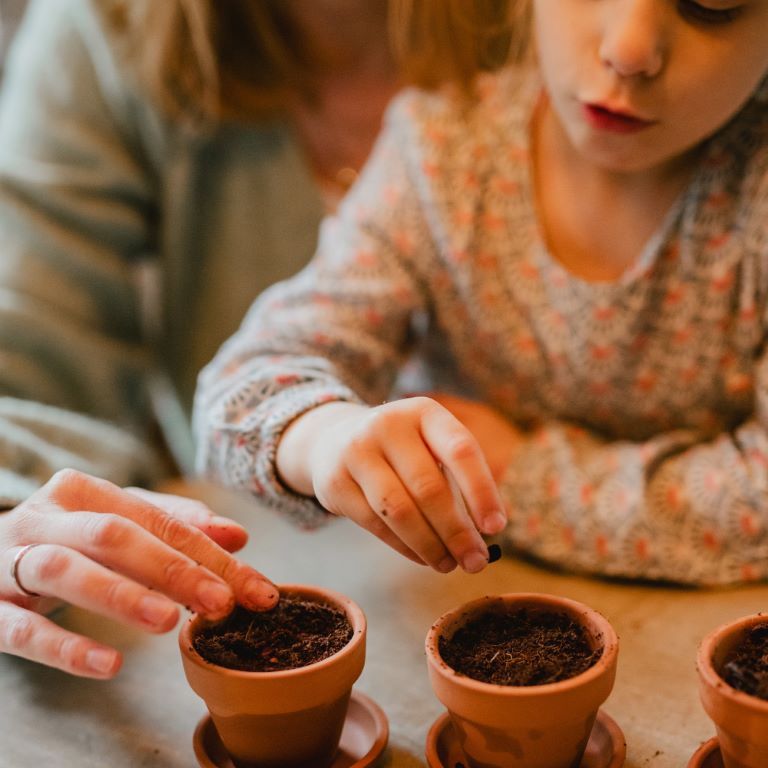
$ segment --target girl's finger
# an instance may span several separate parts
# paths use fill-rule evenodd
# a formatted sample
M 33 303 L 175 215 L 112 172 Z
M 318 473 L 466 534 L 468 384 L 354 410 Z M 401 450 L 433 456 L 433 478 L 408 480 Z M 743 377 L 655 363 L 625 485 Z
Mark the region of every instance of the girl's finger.
M 248 539 L 248 534 L 245 528 L 235 521 L 225 517 L 217 515 L 205 504 L 199 500 L 173 494 L 154 492 L 139 488 L 131 487 L 124 490 L 201 530 L 220 546 L 229 552 L 237 552 L 244 547 Z
M 121 622 L 149 631 L 159 633 L 168 631 L 174 627 L 179 617 L 178 606 L 168 598 L 98 564 L 76 551 L 59 545 L 41 544 L 26 550 L 17 564 L 16 571 L 17 581 L 29 591 L 49 597 L 54 597 Z M 9 594 L 15 585 L 2 583 L 0 587 L 4 594 Z M 6 553 L 15 556 L 19 549 L 15 548 Z M 7 579 L 12 582 L 9 567 Z
M 318 496 L 318 500 L 327 510 L 333 514 L 346 517 L 378 538 L 393 549 L 413 562 L 424 566 L 425 562 L 400 540 L 390 528 L 374 513 L 361 490 L 348 473 L 344 473 L 343 477 L 336 482 L 334 489 L 336 502 L 326 504 L 322 493 Z
M 488 552 L 485 544 L 460 497 L 455 497 L 448 479 L 438 466 L 433 456 L 427 449 L 418 433 L 410 435 L 399 433 L 386 442 L 385 454 L 392 467 L 420 511 L 453 558 L 469 573 L 477 573 L 488 564 Z
M 480 531 L 489 535 L 498 533 L 505 527 L 507 522 L 502 501 L 496 484 L 478 443 L 471 433 L 449 412 L 441 407 L 426 409 L 420 423 L 422 436 L 432 454 L 451 473 L 466 504 L 466 508 Z
M 8 602 L 0 601 L 0 652 L 16 655 L 78 676 L 105 679 L 114 678 L 122 663 L 122 657 L 118 651 L 87 638 L 65 630 L 39 614 Z
M 260 610 L 271 608 L 278 601 L 278 590 L 268 579 L 251 567 L 235 559 L 201 531 L 168 514 L 153 504 L 106 481 L 69 470 L 56 476 L 64 476 L 64 485 L 51 484 L 51 499 L 68 509 L 83 509 L 100 514 L 112 513 L 112 519 L 102 525 L 94 523 L 93 538 L 99 551 L 98 557 L 81 547 L 75 547 L 105 564 L 103 551 L 109 549 L 113 535 L 120 539 L 123 529 L 118 523 L 120 519 L 131 521 L 165 544 L 221 578 L 230 585 L 238 602 L 249 608 Z M 137 554 L 143 559 L 141 570 L 151 570 L 150 552 L 158 553 L 165 552 L 162 568 L 165 574 L 158 584 L 143 582 L 167 591 L 185 574 L 182 558 L 174 557 L 154 542 L 150 551 L 136 550 L 127 562 L 135 562 Z M 217 582 L 207 579 L 204 584 L 198 573 L 201 594 L 196 597 L 187 593 L 177 595 L 176 599 L 192 598 L 191 604 L 203 606 L 210 602 L 220 605 L 221 592 L 214 587 Z M 217 610 L 203 608 L 202 612 L 212 618 L 222 614 Z M 86 504 L 79 507 L 73 507 L 72 495 Z M 150 543 L 147 537 L 131 537 L 146 546 Z M 73 546 L 71 542 L 57 541 L 68 546 Z
M 348 460 L 348 467 L 351 477 L 362 491 L 369 506 L 375 514 L 395 535 L 401 541 L 429 565 L 441 572 L 448 570 L 453 558 L 440 539 L 416 506 L 397 475 L 382 455 L 360 450 Z

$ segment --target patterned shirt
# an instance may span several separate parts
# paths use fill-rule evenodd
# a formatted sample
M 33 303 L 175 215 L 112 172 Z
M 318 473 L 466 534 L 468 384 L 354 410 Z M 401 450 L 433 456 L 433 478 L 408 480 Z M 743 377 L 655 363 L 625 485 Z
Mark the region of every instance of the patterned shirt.
M 500 484 L 510 518 L 505 534 L 512 547 L 572 570 L 702 584 L 726 583 L 768 577 L 768 358 L 765 347 L 768 300 L 768 106 L 760 93 L 707 144 L 692 179 L 636 262 L 615 282 L 588 282 L 568 272 L 547 250 L 536 219 L 530 164 L 530 121 L 541 90 L 538 76 L 529 71 L 508 71 L 482 80 L 480 101 L 470 109 L 446 95 L 407 91 L 392 105 L 384 132 L 368 165 L 336 216 L 325 221 L 314 262 L 296 277 L 271 288 L 257 300 L 242 325 L 202 375 L 196 403 L 200 469 L 217 479 L 252 492 L 309 526 L 326 516 L 316 501 L 290 492 L 275 474 L 275 450 L 285 426 L 306 410 L 331 400 L 382 403 L 420 334 L 428 341 L 428 366 L 437 389 L 449 378 L 472 396 L 491 404 L 524 430 L 523 445 Z

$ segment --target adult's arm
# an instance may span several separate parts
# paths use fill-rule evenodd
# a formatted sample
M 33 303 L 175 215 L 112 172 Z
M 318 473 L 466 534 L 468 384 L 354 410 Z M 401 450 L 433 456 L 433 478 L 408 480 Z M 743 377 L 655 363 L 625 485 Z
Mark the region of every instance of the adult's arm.
M 154 466 L 141 434 L 146 413 L 141 384 L 148 362 L 142 345 L 136 284 L 136 263 L 153 249 L 151 222 L 155 212 L 155 181 L 145 148 L 145 108 L 134 99 L 96 3 L 85 0 L 33 1 L 10 53 L 0 99 L 0 413 L 0 505 L 9 507 L 25 498 L 60 468 L 73 467 L 124 485 L 146 482 Z
M 228 614 L 236 602 L 254 610 L 270 609 L 278 598 L 277 588 L 257 571 L 228 554 L 242 547 L 248 535 L 237 523 L 215 515 L 205 505 L 195 500 L 133 488 L 122 489 L 106 481 L 70 469 L 58 473 L 15 509 L 0 516 L 0 652 L 20 656 L 79 675 L 104 679 L 115 676 L 123 660 L 118 650 L 59 626 L 43 615 L 52 602 L 64 601 L 155 634 L 170 631 L 179 621 L 179 603 L 214 621 Z

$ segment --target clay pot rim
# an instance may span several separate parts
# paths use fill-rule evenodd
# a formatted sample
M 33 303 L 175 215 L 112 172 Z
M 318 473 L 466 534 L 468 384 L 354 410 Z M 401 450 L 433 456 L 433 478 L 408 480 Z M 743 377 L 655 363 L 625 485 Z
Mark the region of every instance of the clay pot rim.
M 612 625 L 601 613 L 587 605 L 572 599 L 545 593 L 517 592 L 483 596 L 464 603 L 446 612 L 432 624 L 427 634 L 425 646 L 428 663 L 439 675 L 450 680 L 455 684 L 477 692 L 508 697 L 538 697 L 586 684 L 603 675 L 614 662 L 618 653 L 618 637 Z M 461 674 L 447 664 L 439 653 L 438 639 L 447 624 L 451 623 L 458 615 L 468 613 L 479 614 L 483 606 L 492 603 L 505 602 L 512 606 L 516 603 L 537 604 L 553 610 L 564 609 L 570 614 L 579 617 L 588 615 L 596 626 L 603 643 L 603 654 L 591 667 L 579 674 L 561 681 L 529 686 L 515 686 L 484 682 Z
M 298 677 L 338 663 L 340 657 L 356 653 L 358 647 L 366 635 L 367 621 L 363 610 L 349 597 L 335 590 L 314 585 L 297 584 L 276 585 L 281 595 L 285 594 L 305 596 L 311 599 L 320 598 L 316 602 L 326 602 L 343 609 L 352 626 L 353 635 L 346 645 L 334 654 L 311 664 L 291 669 L 270 671 L 259 671 L 237 670 L 212 663 L 205 659 L 197 652 L 192 643 L 192 638 L 199 625 L 210 623 L 197 614 L 191 615 L 184 623 L 178 635 L 181 652 L 191 661 L 199 667 L 235 678 L 248 679 L 260 678 L 264 679 L 291 678 Z
M 727 640 L 749 628 L 759 624 L 768 624 L 768 614 L 756 613 L 723 624 L 717 627 L 704 637 L 699 644 L 696 660 L 696 666 L 701 682 L 711 689 L 716 690 L 719 695 L 760 714 L 768 715 L 768 701 L 732 687 L 717 671 L 713 663 L 713 657 L 716 650 L 723 641 Z

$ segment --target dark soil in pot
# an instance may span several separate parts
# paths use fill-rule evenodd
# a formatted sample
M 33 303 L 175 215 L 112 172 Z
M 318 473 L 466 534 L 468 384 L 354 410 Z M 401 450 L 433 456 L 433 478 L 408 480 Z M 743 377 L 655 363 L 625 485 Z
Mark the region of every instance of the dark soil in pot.
M 572 616 L 563 612 L 548 611 L 542 612 L 522 608 L 512 611 L 488 611 L 473 618 L 463 625 L 449 638 L 439 638 L 439 651 L 443 660 L 457 672 L 483 682 L 509 686 L 531 686 L 557 682 L 576 676 L 591 667 L 601 656 L 602 648 L 592 648 L 588 633 Z
M 725 658 L 721 669 L 719 673 L 727 683 L 736 689 L 768 701 L 768 621 L 762 624 L 758 624 L 750 628 L 743 637 L 730 651 Z
M 326 604 L 283 596 L 274 609 L 263 612 L 253 612 L 238 606 L 233 613 L 221 622 L 203 629 L 194 637 L 193 644 L 196 651 L 206 660 L 219 666 L 242 671 L 267 672 L 298 668 L 320 661 L 340 651 L 352 639 L 352 627 L 344 612 Z

